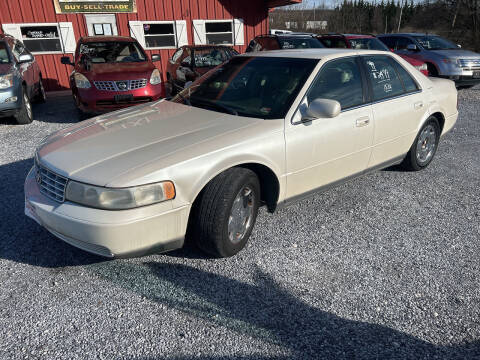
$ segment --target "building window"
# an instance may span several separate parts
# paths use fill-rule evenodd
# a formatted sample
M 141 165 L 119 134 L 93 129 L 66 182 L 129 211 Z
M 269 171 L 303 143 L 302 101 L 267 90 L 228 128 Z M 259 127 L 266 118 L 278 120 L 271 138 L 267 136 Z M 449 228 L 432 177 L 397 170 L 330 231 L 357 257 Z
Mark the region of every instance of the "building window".
M 27 50 L 35 54 L 39 54 L 62 53 L 66 52 L 73 53 L 76 47 L 76 42 L 72 24 L 71 22 L 61 22 L 57 23 L 39 23 L 3 24 L 2 27 L 4 32 L 23 42 Z
M 188 44 L 186 24 L 186 20 L 178 20 L 176 21 L 129 21 L 129 26 L 131 34 L 145 49 L 172 49 Z
M 99 36 L 99 35 L 110 36 L 113 34 L 112 28 L 112 24 L 110 23 L 95 23 L 94 25 L 93 23 L 94 35 Z
M 25 46 L 29 51 L 33 53 L 46 52 L 62 52 L 62 46 L 58 28 L 57 26 L 46 25 L 42 25 L 28 26 L 20 25 L 20 29 L 22 36 L 22 40 Z
M 148 49 L 155 48 L 176 47 L 175 27 L 173 22 L 169 23 L 144 23 L 143 27 L 145 42 L 145 47 Z
M 207 44 L 219 44 L 232 45 L 234 44 L 233 31 L 233 21 L 205 21 L 205 25 L 206 39 Z

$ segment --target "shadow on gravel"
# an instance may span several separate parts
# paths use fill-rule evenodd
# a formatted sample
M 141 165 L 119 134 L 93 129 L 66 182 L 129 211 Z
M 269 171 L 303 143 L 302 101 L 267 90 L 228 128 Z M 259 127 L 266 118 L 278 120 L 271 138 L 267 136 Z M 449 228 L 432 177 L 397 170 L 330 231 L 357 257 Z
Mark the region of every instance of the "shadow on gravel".
M 24 215 L 24 192 L 23 185 L 28 172 L 33 164 L 33 159 L 28 159 L 0 166 L 0 177 L 1 181 L 0 192 L 1 205 L 0 236 L 0 258 L 36 266 L 49 267 L 57 267 L 83 265 L 105 261 L 105 258 L 98 257 L 77 249 L 56 238 Z
M 205 329 L 208 333 L 208 322 L 225 328 L 283 348 L 290 358 L 305 359 L 445 359 L 471 359 L 480 357 L 480 343 L 465 344 L 457 346 L 437 346 L 396 330 L 384 326 L 358 321 L 347 320 L 309 305 L 284 289 L 268 274 L 256 268 L 253 285 L 184 265 L 149 262 L 138 264 L 117 261 L 97 265 L 90 268 L 98 275 L 115 284 L 148 299 L 183 312 L 207 322 Z M 208 356 L 203 359 L 237 359 L 237 356 L 225 357 Z M 251 357 L 241 357 L 241 359 L 265 359 L 273 357 L 255 355 Z M 168 336 L 181 336 L 187 338 L 197 334 L 172 334 Z M 191 357 L 173 357 L 177 359 L 187 359 Z M 219 339 L 220 343 L 224 340 L 228 344 L 228 339 Z

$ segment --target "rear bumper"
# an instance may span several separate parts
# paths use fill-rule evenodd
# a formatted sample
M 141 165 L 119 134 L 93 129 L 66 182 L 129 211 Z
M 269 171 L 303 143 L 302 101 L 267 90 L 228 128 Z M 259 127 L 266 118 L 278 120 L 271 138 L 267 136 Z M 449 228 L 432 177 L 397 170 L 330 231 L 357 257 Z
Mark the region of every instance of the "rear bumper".
M 190 207 L 186 206 L 174 209 L 171 202 L 166 202 L 131 210 L 109 211 L 91 208 L 69 202 L 59 203 L 50 199 L 41 193 L 36 181 L 34 172 L 32 167 L 27 177 L 25 184 L 25 214 L 57 237 L 74 246 L 91 253 L 106 257 L 126 257 L 139 256 L 153 252 L 162 252 L 172 250 L 183 246 Z
M 145 88 L 134 90 L 120 92 L 99 90 L 93 87 L 89 89 L 75 89 L 73 92 L 78 108 L 84 112 L 98 114 L 141 104 L 157 100 L 165 96 L 164 84 L 163 83 L 156 85 L 148 84 Z M 132 95 L 133 97 L 129 100 L 115 101 L 115 95 Z

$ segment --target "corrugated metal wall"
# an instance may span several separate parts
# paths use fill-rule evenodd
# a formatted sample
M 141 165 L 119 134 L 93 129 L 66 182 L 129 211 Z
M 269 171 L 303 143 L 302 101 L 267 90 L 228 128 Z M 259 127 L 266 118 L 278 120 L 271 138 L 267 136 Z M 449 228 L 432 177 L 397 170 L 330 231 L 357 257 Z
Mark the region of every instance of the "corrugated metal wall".
M 247 44 L 256 35 L 267 33 L 268 29 L 268 10 L 264 1 L 214 0 L 137 0 L 137 13 L 121 14 L 116 14 L 117 26 L 119 35 L 130 36 L 128 21 L 135 20 L 143 21 L 180 20 L 187 20 L 187 26 L 189 43 L 193 45 L 193 38 L 192 19 L 227 19 L 240 18 L 244 20 L 245 28 L 245 46 L 236 46 L 237 51 L 244 52 Z M 53 0 L 0 0 L 0 33 L 2 23 L 25 23 L 72 22 L 76 40 L 83 36 L 88 36 L 84 14 L 56 15 Z M 47 90 L 59 90 L 69 88 L 68 77 L 72 67 L 60 64 L 61 54 L 53 55 L 39 55 L 35 56 L 43 72 L 43 76 L 46 81 Z M 160 53 L 163 60 L 156 65 L 165 74 L 166 63 L 175 50 L 154 50 L 147 53 Z

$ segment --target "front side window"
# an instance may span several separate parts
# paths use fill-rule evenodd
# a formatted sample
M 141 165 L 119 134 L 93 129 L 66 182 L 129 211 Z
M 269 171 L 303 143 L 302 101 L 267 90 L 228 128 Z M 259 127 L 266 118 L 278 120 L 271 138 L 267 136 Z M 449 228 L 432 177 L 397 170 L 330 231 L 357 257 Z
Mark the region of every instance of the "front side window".
M 289 37 L 279 37 L 279 42 L 282 49 L 293 49 L 316 48 L 322 48 L 324 47 L 318 39 L 312 37 L 312 38 Z
M 88 63 L 114 63 L 141 62 L 146 61 L 146 57 L 142 49 L 134 42 L 118 41 L 108 41 L 104 42 L 89 42 L 80 44 L 79 50 L 80 62 L 85 64 Z
M 18 41 L 16 41 L 14 42 L 13 51 L 12 51 L 18 62 L 20 56 L 24 54 L 26 51 L 24 44 Z
M 205 21 L 206 41 L 207 44 L 223 44 L 230 45 L 234 43 L 233 32 L 233 21 Z
M 180 50 L 176 51 L 172 57 L 172 62 L 176 63 L 180 57 L 181 57 L 183 53 L 183 49 L 178 49 Z
M 172 101 L 206 109 L 238 115 L 266 119 L 275 119 L 284 118 L 291 105 L 318 62 L 318 59 L 285 58 L 275 57 L 256 57 L 238 56 L 219 66 L 195 81 L 192 85 L 175 96 Z
M 373 92 L 373 100 L 375 101 L 399 95 L 404 94 L 404 88 L 400 79 L 394 67 L 394 65 L 387 56 L 367 56 L 363 58 L 365 62 L 368 75 L 367 76 L 371 84 Z
M 205 48 L 201 49 L 194 49 L 194 55 L 195 67 L 199 68 L 204 67 L 212 67 L 217 66 L 230 59 L 233 55 L 228 49 L 216 48 Z
M 360 69 L 354 57 L 331 61 L 325 64 L 320 71 L 307 94 L 307 99 L 309 103 L 318 98 L 335 100 L 340 103 L 342 110 L 363 104 L 364 103 L 363 90 L 363 86 Z
M 408 38 L 404 37 L 397 37 L 397 39 L 395 49 L 398 50 L 406 50 L 408 45 L 414 44 L 414 42 Z
M 157 48 L 172 47 L 176 47 L 176 43 L 175 28 L 173 21 L 172 23 L 144 23 L 143 26 L 145 42 L 145 48 Z
M 438 36 L 417 36 L 413 37 L 422 45 L 422 47 L 428 50 L 441 50 L 456 49 L 459 47 L 458 46 L 451 42 Z
M 10 63 L 10 60 L 6 43 L 2 41 L 1 43 L 0 41 L 0 64 L 3 64 Z
M 20 28 L 22 36 L 22 40 L 26 48 L 31 52 L 62 52 L 62 47 L 61 40 L 59 36 L 59 31 L 57 26 L 53 25 L 41 25 L 25 26 L 21 25 Z
M 342 38 L 335 38 L 331 37 L 333 38 L 321 38 L 321 41 L 326 47 L 331 48 L 347 48 L 347 45 L 344 39 Z

